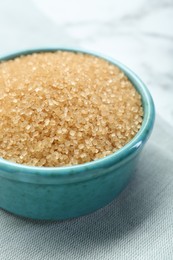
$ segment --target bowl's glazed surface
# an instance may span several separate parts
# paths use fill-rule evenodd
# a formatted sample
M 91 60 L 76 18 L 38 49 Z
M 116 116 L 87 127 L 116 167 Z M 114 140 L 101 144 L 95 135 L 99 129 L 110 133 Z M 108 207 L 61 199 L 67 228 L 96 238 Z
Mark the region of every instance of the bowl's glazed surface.
M 50 220 L 59 220 L 77 217 L 90 213 L 104 206 L 116 197 L 125 187 L 134 171 L 141 151 L 150 135 L 153 127 L 155 114 L 154 105 L 151 96 L 143 82 L 129 69 L 117 61 L 94 52 L 89 52 L 77 49 L 70 49 L 59 48 L 55 49 L 49 49 L 29 50 L 13 54 L 0 58 L 1 61 L 9 60 L 19 56 L 39 52 L 51 52 L 60 50 L 87 53 L 102 58 L 119 67 L 126 75 L 140 94 L 142 98 L 142 102 L 144 111 L 144 116 L 142 126 L 140 130 L 132 140 L 122 148 L 116 152 L 102 159 L 95 161 L 75 166 L 67 167 L 31 167 L 10 162 L 6 160 L 0 159 L 0 207 L 10 212 L 18 215 L 35 219 Z

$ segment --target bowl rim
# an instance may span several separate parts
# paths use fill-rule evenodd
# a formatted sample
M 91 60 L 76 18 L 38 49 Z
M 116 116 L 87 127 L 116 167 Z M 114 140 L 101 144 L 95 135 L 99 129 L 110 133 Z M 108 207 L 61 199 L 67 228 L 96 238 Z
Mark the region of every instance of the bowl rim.
M 30 49 L 12 53 L 5 55 L 0 57 L 0 62 L 11 60 L 18 57 L 22 55 L 26 55 L 34 53 L 49 52 L 63 51 L 79 53 L 88 54 L 105 60 L 114 65 L 119 67 L 125 74 L 132 83 L 141 96 L 144 110 L 144 115 L 142 124 L 141 128 L 131 141 L 117 151 L 103 158 L 93 161 L 82 164 L 74 165 L 70 166 L 50 167 L 29 166 L 16 163 L 0 158 L 0 177 L 2 174 L 5 178 L 5 173 L 12 173 L 24 175 L 25 173 L 25 178 L 32 178 L 33 175 L 48 177 L 53 177 L 58 176 L 65 179 L 68 175 L 79 175 L 80 172 L 83 172 L 80 177 L 85 179 L 89 177 L 87 172 L 99 169 L 105 169 L 113 165 L 117 164 L 133 155 L 135 156 L 136 152 L 141 150 L 141 149 L 149 137 L 153 127 L 155 116 L 155 109 L 152 97 L 146 86 L 134 72 L 126 66 L 117 60 L 105 55 L 99 53 L 94 51 L 89 51 L 84 49 L 76 48 L 71 48 L 57 47 L 55 48 L 48 48 Z M 102 173 L 100 170 L 100 174 Z

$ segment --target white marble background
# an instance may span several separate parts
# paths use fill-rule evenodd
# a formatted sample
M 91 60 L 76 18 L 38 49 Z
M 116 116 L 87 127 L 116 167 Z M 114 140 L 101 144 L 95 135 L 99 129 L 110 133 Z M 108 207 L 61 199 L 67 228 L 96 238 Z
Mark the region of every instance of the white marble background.
M 147 85 L 153 95 L 156 106 L 157 113 L 164 117 L 169 124 L 173 126 L 173 0 L 89 0 L 85 1 L 79 0 L 26 0 L 28 1 L 20 0 L 0 0 L 0 55 L 9 52 L 28 48 L 65 46 L 82 47 L 86 49 L 95 50 L 116 58 L 128 66 L 138 74 Z

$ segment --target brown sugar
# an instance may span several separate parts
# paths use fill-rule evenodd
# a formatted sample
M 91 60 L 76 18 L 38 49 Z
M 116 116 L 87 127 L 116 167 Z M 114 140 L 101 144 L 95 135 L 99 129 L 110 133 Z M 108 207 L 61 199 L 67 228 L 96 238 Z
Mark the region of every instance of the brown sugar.
M 30 55 L 24 56 L 8 61 L 0 63 L 0 157 L 17 163 L 35 166 L 60 166 L 80 164 L 98 159 L 106 156 L 116 151 L 125 145 L 134 137 L 141 127 L 143 111 L 140 96 L 123 72 L 113 65 L 102 59 L 90 55 L 63 51 L 51 53 L 37 53 Z

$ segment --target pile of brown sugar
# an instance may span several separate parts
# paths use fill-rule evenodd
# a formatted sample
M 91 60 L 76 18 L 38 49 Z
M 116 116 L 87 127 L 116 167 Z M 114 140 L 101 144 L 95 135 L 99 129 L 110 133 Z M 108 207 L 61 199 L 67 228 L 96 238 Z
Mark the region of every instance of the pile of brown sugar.
M 143 111 L 140 96 L 124 74 L 115 66 L 102 59 L 89 55 L 70 52 L 59 52 L 50 53 L 41 53 L 24 56 L 8 61 L 0 63 L 0 157 L 17 163 L 35 166 L 58 166 L 79 164 L 92 161 L 106 156 L 116 151 L 126 144 L 134 137 L 141 127 Z

